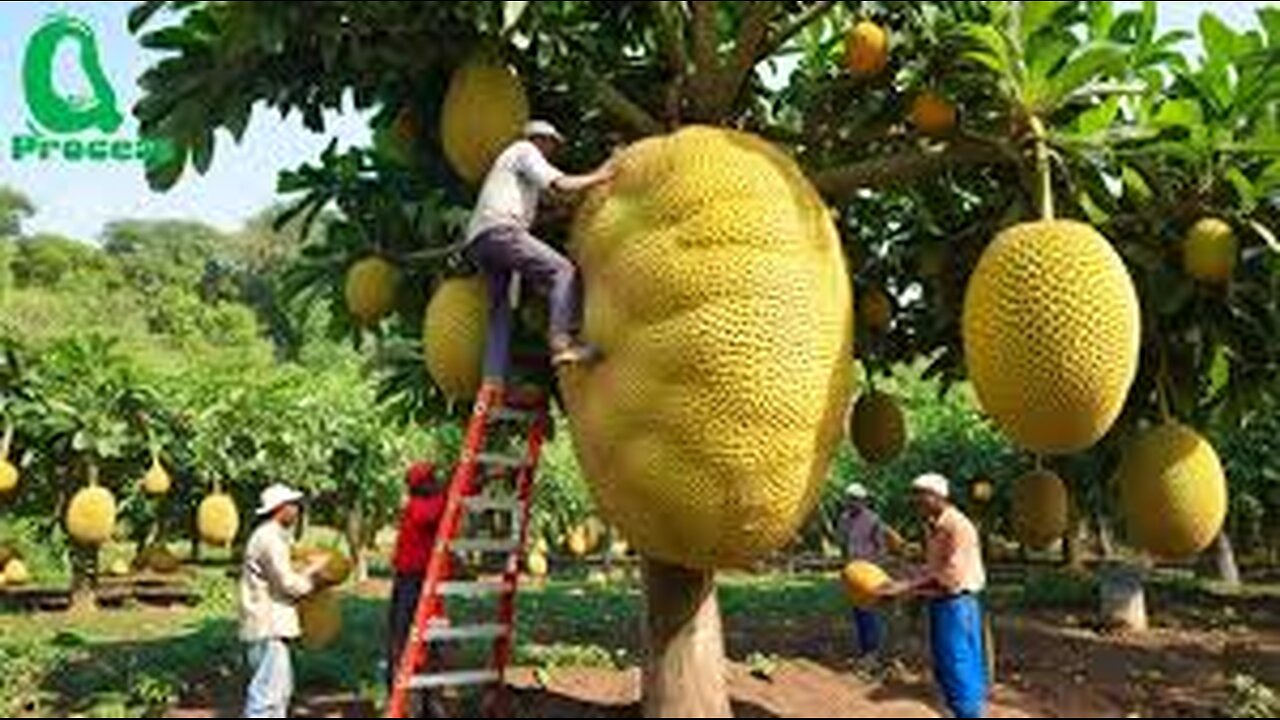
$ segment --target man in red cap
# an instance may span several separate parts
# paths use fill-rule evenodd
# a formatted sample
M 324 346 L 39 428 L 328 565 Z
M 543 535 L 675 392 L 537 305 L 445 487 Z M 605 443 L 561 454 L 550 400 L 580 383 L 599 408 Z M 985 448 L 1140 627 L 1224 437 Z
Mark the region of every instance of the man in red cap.
M 410 496 L 402 514 L 393 561 L 394 581 L 390 608 L 388 661 L 389 677 L 393 677 L 412 625 L 422 591 L 427 568 L 435 543 L 439 524 L 444 512 L 447 498 L 444 484 L 438 481 L 435 465 L 428 462 L 418 462 L 409 467 L 406 477 Z

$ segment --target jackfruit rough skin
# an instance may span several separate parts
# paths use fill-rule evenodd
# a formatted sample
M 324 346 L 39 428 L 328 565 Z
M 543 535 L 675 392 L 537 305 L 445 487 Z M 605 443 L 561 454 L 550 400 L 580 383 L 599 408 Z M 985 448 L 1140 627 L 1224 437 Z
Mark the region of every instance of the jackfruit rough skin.
M 1047 470 L 1037 470 L 1029 473 L 1018 479 L 1013 488 L 1012 501 L 1012 516 L 1015 534 L 1020 543 L 1031 550 L 1046 550 L 1065 537 L 1069 527 L 1069 496 L 1065 482 L 1057 474 Z
M 26 564 L 22 560 L 14 558 L 8 561 L 5 565 L 2 573 L 6 585 L 12 587 L 22 586 L 28 584 L 31 580 L 31 574 Z
M 323 559 L 325 563 L 316 577 L 316 581 L 321 585 L 328 587 L 340 585 L 346 582 L 353 570 L 353 564 L 346 554 L 334 549 L 302 546 L 297 546 L 292 551 L 292 557 L 295 564 L 300 568 L 304 568 L 313 562 Z
M 1068 454 L 1091 447 L 1108 432 L 1121 412 L 1137 372 L 1141 332 L 1138 296 L 1125 265 L 1110 243 L 1092 227 L 1074 220 L 1027 222 L 1004 230 L 986 249 L 967 288 L 963 314 L 963 336 L 968 373 L 983 407 L 1005 434 L 1023 449 L 1040 454 Z
M 845 61 L 848 68 L 858 77 L 870 77 L 878 75 L 887 68 L 889 53 L 889 36 L 887 30 L 874 22 L 863 21 L 856 24 L 846 35 Z
M 854 445 L 864 460 L 876 464 L 888 462 L 897 457 L 905 447 L 907 434 L 905 417 L 894 395 L 878 391 L 863 394 L 855 405 L 850 420 L 850 435 Z
M 325 589 L 308 596 L 299 602 L 298 609 L 302 635 L 302 645 L 309 650 L 321 650 L 331 645 L 340 637 L 343 627 L 342 605 L 341 596 L 336 589 Z
M 460 177 L 473 184 L 481 181 L 498 155 L 511 143 L 519 138 L 529 118 L 529 106 L 522 81 L 512 68 L 491 58 L 478 55 L 461 66 L 452 76 L 443 105 L 440 128 L 444 152 L 451 165 Z
M 238 510 L 234 500 L 228 495 L 221 493 L 214 493 L 205 498 L 199 506 L 197 514 L 197 528 L 201 539 L 209 545 L 225 547 L 233 542 L 238 532 L 240 523 Z
M 443 282 L 432 296 L 425 314 L 423 336 L 425 361 L 430 375 L 445 396 L 454 401 L 469 400 L 477 394 L 482 381 L 485 346 L 488 327 L 488 292 L 484 280 L 478 277 L 449 279 Z
M 399 280 L 399 271 L 393 264 L 381 257 L 372 256 L 361 259 L 349 268 L 345 281 L 344 294 L 347 307 L 351 315 L 364 327 L 374 326 L 394 310 Z
M 20 479 L 20 474 L 16 466 L 7 460 L 0 460 L 0 495 L 9 493 L 16 489 Z
M 166 495 L 172 488 L 172 478 L 157 457 L 144 476 L 142 483 L 143 489 L 147 494 L 155 496 Z
M 931 91 L 925 91 L 916 96 L 911 106 L 910 117 L 913 125 L 922 133 L 929 136 L 936 137 L 947 135 L 956 127 L 957 110 L 955 105 L 945 98 Z
M 67 529 L 70 536 L 76 543 L 86 546 L 96 546 L 104 544 L 111 539 L 115 529 L 117 510 L 115 498 L 108 489 L 98 486 L 82 488 L 72 499 L 67 511 Z
M 1214 284 L 1224 284 L 1229 282 L 1235 270 L 1239 253 L 1239 244 L 1231 225 L 1218 218 L 1209 217 L 1201 219 L 1189 230 L 1183 244 L 1183 260 L 1185 270 L 1189 276 L 1202 282 Z
M 586 286 L 584 337 L 603 351 L 603 362 L 561 372 L 577 452 L 603 514 L 644 556 L 696 569 L 743 566 L 789 542 L 818 499 L 833 454 L 841 438 L 852 387 L 853 306 L 849 276 L 830 212 L 791 158 L 755 136 L 734 131 L 696 126 L 636 143 L 618 156 L 615 180 L 589 196 L 575 219 L 572 244 Z
M 892 578 L 880 567 L 872 563 L 864 561 L 854 561 L 846 566 L 842 574 L 843 583 L 846 595 L 850 602 L 856 607 L 862 609 L 868 609 L 878 604 L 879 600 L 877 593 L 881 587 L 891 582 Z
M 1206 550 L 1216 539 L 1224 524 L 1228 506 L 1228 485 L 1219 457 L 1211 444 L 1193 429 L 1178 423 L 1171 422 L 1147 430 L 1137 437 L 1126 450 L 1117 474 L 1122 504 L 1131 541 L 1156 557 L 1171 560 L 1188 558 Z

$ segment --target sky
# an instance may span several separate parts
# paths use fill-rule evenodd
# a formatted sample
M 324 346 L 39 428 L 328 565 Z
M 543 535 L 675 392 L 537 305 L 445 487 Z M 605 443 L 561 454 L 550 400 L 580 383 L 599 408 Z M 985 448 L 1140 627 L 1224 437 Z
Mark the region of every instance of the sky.
M 226 230 L 236 229 L 249 217 L 276 201 L 275 188 L 276 171 L 313 159 L 333 136 L 342 146 L 368 142 L 366 120 L 353 113 L 331 116 L 327 135 L 316 135 L 306 131 L 296 117 L 282 123 L 277 113 L 258 110 L 242 143 L 236 146 L 228 135 L 220 136 L 213 168 L 203 177 L 190 170 L 176 188 L 164 194 L 149 190 L 139 164 L 86 164 L 15 162 L 10 155 L 11 136 L 24 131 L 30 121 L 22 86 L 22 63 L 27 39 L 47 15 L 63 12 L 84 18 L 96 32 L 103 69 L 119 97 L 121 110 L 126 111 L 140 95 L 136 80 L 157 56 L 142 49 L 127 31 L 126 16 L 134 2 L 0 2 L 0 165 L 0 185 L 15 186 L 28 195 L 39 209 L 27 226 L 30 231 L 56 233 L 84 240 L 97 240 L 105 223 L 122 218 L 194 218 Z M 1210 7 L 1233 27 L 1256 27 L 1255 11 L 1267 2 L 1160 2 L 1162 21 L 1167 28 L 1195 29 L 1201 12 Z M 137 136 L 136 124 L 129 117 L 120 135 Z M 79 73 L 63 74 L 74 79 Z

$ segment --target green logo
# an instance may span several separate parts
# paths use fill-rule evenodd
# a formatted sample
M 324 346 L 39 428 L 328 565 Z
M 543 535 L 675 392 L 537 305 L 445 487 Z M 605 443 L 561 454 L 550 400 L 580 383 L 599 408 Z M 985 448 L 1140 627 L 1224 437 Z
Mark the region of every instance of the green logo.
M 124 122 L 115 91 L 102 66 L 97 38 L 93 30 L 85 21 L 72 16 L 59 14 L 49 17 L 32 35 L 27 45 L 23 65 L 23 87 L 31 120 L 28 124 L 29 132 L 12 136 L 11 155 L 14 161 L 120 162 L 141 161 L 146 163 L 161 162 L 173 151 L 167 142 L 116 137 Z M 64 43 L 74 43 L 76 63 L 88 84 L 89 95 L 65 95 L 58 89 L 56 59 Z

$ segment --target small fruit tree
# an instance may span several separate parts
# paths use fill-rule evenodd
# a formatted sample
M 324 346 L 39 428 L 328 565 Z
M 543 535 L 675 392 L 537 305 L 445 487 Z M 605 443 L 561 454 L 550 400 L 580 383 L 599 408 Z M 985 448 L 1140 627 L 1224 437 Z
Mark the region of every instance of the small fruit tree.
M 1159 34 L 1156 3 L 1124 12 L 1111 2 L 767 2 L 145 3 L 131 19 L 145 46 L 164 53 L 142 79 L 146 95 L 135 109 L 146 131 L 172 139 L 178 152 L 150 170 L 156 188 L 212 166 L 219 129 L 239 139 L 259 106 L 300 115 L 309 131 L 325 132 L 327 114 L 356 108 L 372 115 L 373 148 L 328 148 L 316 162 L 281 174 L 280 189 L 299 198 L 290 219 L 336 207 L 340 215 L 305 253 L 295 283 L 304 297 L 330 298 L 339 328 L 372 330 L 394 360 L 398 350 L 424 342 L 432 384 L 418 365 L 389 378 L 403 409 L 436 416 L 474 391 L 483 303 L 456 289 L 456 244 L 483 169 L 531 113 L 553 119 L 571 140 L 565 164 L 587 168 L 625 139 L 614 183 L 588 197 L 572 222 L 539 229 L 549 239 L 568 239 L 586 286 L 585 333 L 606 351 L 603 364 L 559 378 L 577 450 L 600 507 L 648 559 L 647 717 L 728 717 L 713 570 L 746 564 L 788 542 L 819 496 L 851 396 L 855 294 L 876 298 L 857 347 L 872 367 L 927 357 L 933 374 L 972 379 L 985 411 L 1028 453 L 1057 457 L 1099 452 L 1101 467 L 1148 424 L 1246 417 L 1275 388 L 1269 380 L 1277 353 L 1273 208 L 1278 12 L 1264 12 L 1262 32 L 1238 33 L 1206 14 L 1204 61 L 1187 61 L 1183 34 Z M 1180 503 L 1182 486 L 1221 482 L 1208 461 L 1195 472 L 1143 463 L 1151 483 L 1137 491 L 1175 534 L 1194 527 L 1192 551 L 1221 520 L 1218 506 Z M 453 299 L 424 311 L 436 287 Z M 521 313 L 522 324 L 538 326 L 537 312 Z

